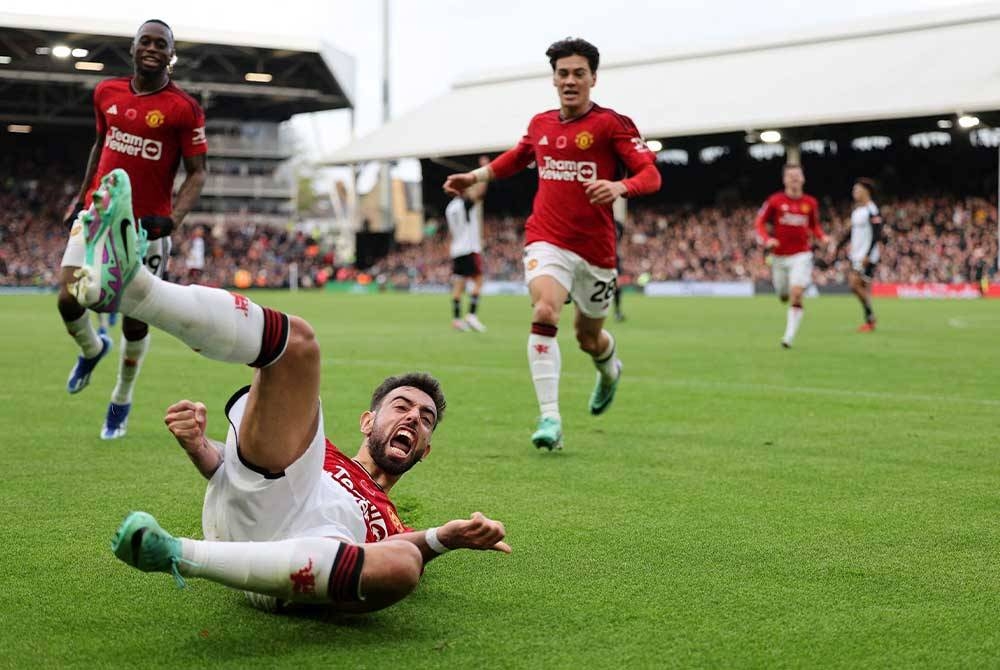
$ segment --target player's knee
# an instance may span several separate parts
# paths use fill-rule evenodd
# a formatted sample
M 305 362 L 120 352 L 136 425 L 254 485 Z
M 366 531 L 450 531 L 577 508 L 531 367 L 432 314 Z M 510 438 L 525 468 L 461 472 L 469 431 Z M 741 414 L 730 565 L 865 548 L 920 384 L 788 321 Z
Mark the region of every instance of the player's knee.
M 540 301 L 533 306 L 533 322 L 551 325 L 557 325 L 559 318 L 559 309 L 544 301 Z
M 370 604 L 382 607 L 397 601 L 412 592 L 418 584 L 422 573 L 423 559 L 419 549 L 411 543 L 404 541 L 387 540 L 376 544 L 378 551 L 370 544 L 366 549 L 365 564 L 362 575 L 362 593 Z
M 64 283 L 60 287 L 57 299 L 57 308 L 63 320 L 67 322 L 77 320 L 85 313 L 86 309 L 80 305 L 76 298 L 69 293 Z
M 298 316 L 289 316 L 289 333 L 287 345 L 283 358 L 291 358 L 302 360 L 319 359 L 320 351 L 314 330 L 308 322 Z
M 144 322 L 125 317 L 122 323 L 122 332 L 126 340 L 131 341 L 136 341 L 144 339 L 148 333 L 148 325 Z
M 399 577 L 400 586 L 408 593 L 415 589 L 418 584 L 422 574 L 423 566 L 423 558 L 419 549 L 414 545 L 408 542 L 403 542 L 399 552 L 397 569 Z

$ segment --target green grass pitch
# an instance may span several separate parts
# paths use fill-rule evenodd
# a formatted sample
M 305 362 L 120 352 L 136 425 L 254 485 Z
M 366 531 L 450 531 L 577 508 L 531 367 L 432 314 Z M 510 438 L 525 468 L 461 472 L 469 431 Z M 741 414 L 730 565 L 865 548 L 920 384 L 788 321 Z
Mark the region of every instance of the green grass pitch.
M 853 298 L 809 299 L 795 350 L 779 349 L 785 310 L 775 299 L 625 299 L 628 322 L 612 325 L 626 371 L 615 406 L 599 419 L 586 413 L 594 369 L 576 347 L 567 317 L 560 335 L 565 452 L 540 454 L 528 442 L 537 411 L 526 363 L 527 298 L 485 298 L 480 310 L 487 334 L 452 332 L 447 296 L 253 293 L 254 300 L 304 316 L 315 325 L 323 351 L 323 397 L 327 434 L 349 454 L 359 444 L 358 419 L 374 386 L 386 375 L 419 368 L 440 376 L 450 405 L 428 457 L 392 491 L 404 521 L 421 528 L 479 510 L 506 523 L 513 555 L 454 553 L 432 563 L 414 595 L 386 611 L 367 616 L 295 617 L 258 613 L 236 593 L 200 580 L 181 591 L 167 575 L 138 573 L 113 559 L 108 541 L 128 510 L 146 509 L 175 534 L 199 537 L 204 484 L 162 425 L 163 409 L 179 398 L 206 401 L 212 436 L 224 435 L 223 405 L 232 391 L 250 381 L 249 369 L 202 359 L 165 333 L 156 332 L 138 385 L 128 437 L 110 444 L 97 438 L 117 365 L 117 347 L 82 394 L 68 397 L 63 387 L 76 350 L 60 324 L 53 295 L 0 297 L 0 434 L 4 473 L 0 493 L 0 667 L 336 668 L 996 667 L 1000 665 L 1000 464 L 998 453 L 1000 309 L 992 302 L 887 301 L 875 303 L 881 321 L 875 335 L 855 334 L 861 311 Z

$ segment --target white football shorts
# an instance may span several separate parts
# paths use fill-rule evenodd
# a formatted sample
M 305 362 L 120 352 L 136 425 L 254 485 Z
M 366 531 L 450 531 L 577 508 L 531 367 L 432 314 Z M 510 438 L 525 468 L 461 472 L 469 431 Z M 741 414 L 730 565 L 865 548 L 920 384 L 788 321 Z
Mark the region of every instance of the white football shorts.
M 249 385 L 236 393 L 227 404 L 226 413 L 230 426 L 227 436 L 223 462 L 209 482 L 204 501 L 202 520 L 204 537 L 208 540 L 231 541 L 271 541 L 300 537 L 329 537 L 362 545 L 366 540 L 366 529 L 361 510 L 354 497 L 339 484 L 323 468 L 325 453 L 324 425 L 321 411 L 316 432 L 306 452 L 280 475 L 263 474 L 243 461 L 238 451 L 238 433 L 249 394 Z
M 597 319 L 607 316 L 617 285 L 617 270 L 613 268 L 602 268 L 591 264 L 575 253 L 546 242 L 533 242 L 524 248 L 525 283 L 530 285 L 531 281 L 538 276 L 550 276 L 557 280 L 569 293 L 578 310 L 587 317 Z
M 149 242 L 144 262 L 148 270 L 161 279 L 164 277 L 172 245 L 169 235 Z M 69 239 L 62 258 L 61 267 L 82 267 L 85 257 L 85 246 L 82 233 L 82 223 L 78 218 L 72 226 Z
M 789 289 L 793 286 L 805 288 L 810 285 L 813 266 L 813 253 L 808 251 L 786 256 L 772 256 L 772 283 L 777 294 L 781 296 L 789 296 Z

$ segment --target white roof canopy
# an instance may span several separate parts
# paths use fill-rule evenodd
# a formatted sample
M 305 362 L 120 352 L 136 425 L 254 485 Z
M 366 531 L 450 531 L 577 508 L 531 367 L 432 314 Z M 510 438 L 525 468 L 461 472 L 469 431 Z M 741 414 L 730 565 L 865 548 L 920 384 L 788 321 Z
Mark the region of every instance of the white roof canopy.
M 1000 110 L 1000 67 L 996 51 L 1000 40 L 1000 4 L 869 22 L 815 33 L 780 42 L 737 44 L 601 65 L 592 99 L 631 117 L 647 138 L 683 137 L 766 128 L 781 128 L 970 112 Z M 529 73 L 496 75 L 458 83 L 451 91 L 335 152 L 325 163 L 340 164 L 407 157 L 432 158 L 506 149 L 516 143 L 534 114 L 558 105 L 547 62 Z

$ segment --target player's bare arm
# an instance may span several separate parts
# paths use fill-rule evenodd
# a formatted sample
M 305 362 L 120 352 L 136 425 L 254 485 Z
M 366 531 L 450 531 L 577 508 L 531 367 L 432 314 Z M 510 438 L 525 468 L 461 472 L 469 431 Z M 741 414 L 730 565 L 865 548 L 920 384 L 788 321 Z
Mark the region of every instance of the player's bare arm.
M 443 188 L 446 193 L 453 196 L 460 196 L 470 187 L 477 183 L 476 175 L 472 172 L 450 174 L 445 183 Z M 491 170 L 487 166 L 485 170 Z M 489 176 L 492 177 L 492 172 Z
M 72 224 L 78 214 L 83 208 L 87 193 L 86 192 L 93 179 L 98 167 L 99 161 L 103 146 L 102 139 L 98 137 L 91 149 L 86 167 L 84 176 L 80 190 L 76 197 L 69 205 L 66 211 L 64 219 L 67 226 Z
M 512 550 L 508 543 L 503 541 L 506 535 L 505 527 L 501 522 L 490 519 L 479 512 L 474 512 L 469 519 L 452 520 L 436 529 L 437 540 L 446 550 L 463 549 L 498 551 L 509 554 Z M 441 554 L 429 545 L 427 539 L 427 531 L 414 531 L 391 536 L 392 540 L 403 540 L 414 544 L 421 552 L 425 564 Z
M 176 226 L 180 226 L 185 218 L 199 198 L 206 179 L 206 158 L 203 154 L 183 158 L 186 176 L 179 190 L 174 203 L 172 217 Z
M 207 409 L 203 403 L 181 400 L 168 407 L 164 421 L 168 429 L 188 455 L 192 462 L 206 479 L 210 479 L 222 462 L 223 447 L 221 443 L 211 440 L 206 436 L 207 420 Z
M 488 179 L 484 180 L 477 180 L 473 185 L 466 189 L 464 196 L 466 200 L 476 203 L 484 200 L 487 188 Z M 488 169 L 490 161 L 487 156 L 480 156 L 478 163 L 480 168 Z M 491 172 L 489 176 L 493 176 Z M 473 175 L 475 178 L 475 171 Z

